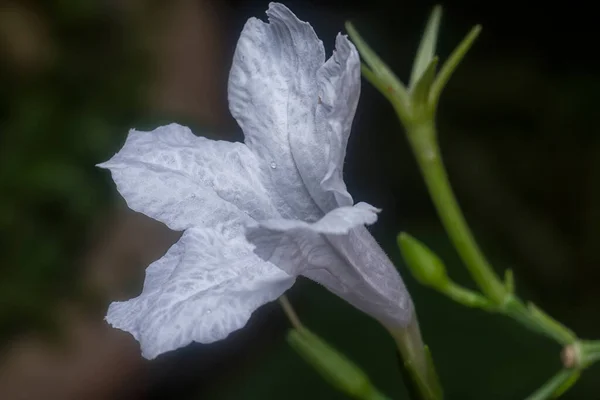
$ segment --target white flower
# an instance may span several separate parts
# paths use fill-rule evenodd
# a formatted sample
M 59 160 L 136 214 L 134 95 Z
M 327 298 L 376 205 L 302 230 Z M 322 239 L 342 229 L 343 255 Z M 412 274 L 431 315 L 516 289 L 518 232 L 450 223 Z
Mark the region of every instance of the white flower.
M 303 275 L 319 283 L 388 326 L 404 326 L 412 319 L 412 302 L 395 268 L 364 226 L 376 222 L 378 210 L 365 203 L 354 204 L 342 178 L 345 150 L 360 92 L 360 63 L 357 51 L 345 36 L 338 35 L 334 55 L 325 62 L 324 47 L 309 24 L 301 21 L 283 5 L 272 3 L 267 12 L 269 24 L 253 18 L 246 23 L 238 43 L 229 79 L 229 102 L 231 111 L 245 134 L 245 144 L 210 140 L 196 136 L 187 128 L 173 124 L 148 132 L 131 131 L 122 150 L 100 167 L 109 169 L 119 191 L 131 208 L 164 223 L 172 229 L 184 231 L 183 236 L 163 257 L 148 267 L 142 293 L 135 299 L 110 304 L 106 320 L 115 327 L 130 332 L 140 343 L 143 355 L 148 358 L 195 342 L 208 343 L 225 338 L 229 333 L 244 326 L 255 309 L 277 298 L 292 286 L 297 276 Z

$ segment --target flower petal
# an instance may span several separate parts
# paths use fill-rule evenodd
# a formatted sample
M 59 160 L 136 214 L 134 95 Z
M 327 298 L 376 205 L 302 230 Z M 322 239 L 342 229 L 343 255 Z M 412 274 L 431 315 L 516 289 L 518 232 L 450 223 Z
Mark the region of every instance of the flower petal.
M 271 198 L 262 183 L 264 179 L 257 159 L 244 144 L 210 140 L 196 136 L 187 128 L 174 123 L 149 132 L 131 130 L 124 146 L 114 157 L 99 166 L 110 170 L 117 187 L 131 209 L 143 213 L 168 225 L 171 229 L 180 230 L 195 226 L 211 227 L 227 221 L 239 230 L 242 225 L 253 219 L 273 218 L 279 215 Z
M 252 251 L 251 245 L 242 237 L 230 238 L 217 229 L 192 228 L 185 231 L 181 239 L 161 258 L 148 267 L 143 290 L 139 297 L 123 302 L 115 302 L 110 305 L 106 319 L 113 327 L 129 332 L 140 342 L 143 356 L 151 359 L 165 352 L 185 346 L 191 342 L 210 343 L 224 338 L 231 332 L 241 328 L 247 323 L 253 311 L 262 305 L 279 297 L 292 285 L 295 279 L 273 265 L 258 258 Z
M 297 161 L 290 148 L 290 138 L 298 136 L 312 137 L 315 128 L 314 113 L 318 100 L 317 71 L 325 61 L 323 45 L 309 24 L 301 21 L 288 9 L 281 4 L 271 3 L 267 12 L 269 23 L 265 23 L 255 18 L 248 20 L 237 44 L 229 79 L 228 97 L 231 112 L 244 132 L 246 145 L 269 166 L 270 186 L 287 207 L 279 210 L 285 218 L 315 221 L 323 214 L 308 192 L 296 166 Z M 322 158 L 321 163 L 327 162 Z
M 291 275 L 303 275 L 321 284 L 357 308 L 369 314 L 388 326 L 393 327 L 404 326 L 412 320 L 413 307 L 410 297 L 396 269 L 380 247 L 363 225 L 375 222 L 377 209 L 365 203 L 360 203 L 353 207 L 341 207 L 330 212 L 318 222 L 310 224 L 301 221 L 279 220 L 264 221 L 249 226 L 246 232 L 247 239 L 255 245 L 254 252 L 264 260 L 272 263 Z
M 315 128 L 306 135 L 291 135 L 290 140 L 292 151 L 299 171 L 310 193 L 322 210 L 327 212 L 337 207 L 353 205 L 353 199 L 347 191 L 343 178 L 343 166 L 348 139 L 360 94 L 360 60 L 357 50 L 345 35 L 338 34 L 334 54 L 317 72 L 319 99 L 315 113 Z
M 307 230 L 316 231 L 323 234 L 340 235 L 347 234 L 349 230 L 356 226 L 375 223 L 377 219 L 377 214 L 380 210 L 366 203 L 362 202 L 352 206 L 338 208 L 330 212 L 318 221 L 314 223 L 309 223 L 297 220 L 275 219 L 265 220 L 258 223 L 250 223 L 249 229 L 259 226 L 275 232 L 288 232 L 295 231 L 302 232 Z

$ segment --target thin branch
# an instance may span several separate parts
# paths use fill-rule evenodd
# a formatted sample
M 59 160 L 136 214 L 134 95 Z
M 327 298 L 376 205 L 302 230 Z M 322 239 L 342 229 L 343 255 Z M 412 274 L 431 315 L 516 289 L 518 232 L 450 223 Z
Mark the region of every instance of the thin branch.
M 294 328 L 300 330 L 304 328 L 298 316 L 286 295 L 279 296 L 279 301 L 283 309 L 283 310 L 291 324 Z

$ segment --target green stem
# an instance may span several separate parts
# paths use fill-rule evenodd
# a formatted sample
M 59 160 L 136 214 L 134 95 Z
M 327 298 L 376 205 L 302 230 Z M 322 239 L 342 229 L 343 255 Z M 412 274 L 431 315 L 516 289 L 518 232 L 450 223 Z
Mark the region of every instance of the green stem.
M 582 367 L 587 367 L 596 362 L 600 361 L 600 341 L 584 341 L 579 341 L 579 349 L 581 360 L 579 361 Z
M 423 342 L 416 316 L 407 327 L 399 328 L 388 328 L 389 331 L 396 343 L 403 360 L 405 367 L 414 383 L 418 395 L 421 400 L 439 400 L 443 399 L 443 391 L 432 359 L 428 349 Z
M 543 400 L 557 397 L 557 395 L 560 395 L 564 389 L 568 387 L 571 380 L 577 375 L 578 371 L 570 369 L 563 369 L 554 376 L 534 393 L 525 399 L 528 400 Z
M 508 294 L 502 306 L 499 311 L 519 322 L 532 331 L 545 336 L 553 340 L 562 345 L 567 345 L 576 341 L 577 337 L 567 328 L 552 318 L 531 305 L 527 307 L 516 297 L 512 294 Z
M 451 282 L 450 284 L 446 286 L 442 292 L 456 302 L 460 304 L 464 305 L 468 307 L 480 308 L 489 311 L 494 311 L 494 308 L 491 302 L 486 298 L 480 294 L 470 290 L 464 288 Z
M 430 195 L 445 229 L 464 263 L 475 281 L 481 290 L 491 302 L 496 310 L 515 319 L 533 331 L 543 334 L 564 345 L 576 341 L 576 336 L 561 324 L 532 306 L 528 309 L 512 292 L 511 284 L 507 285 L 500 280 L 479 248 L 466 222 L 451 188 L 447 174 L 443 164 L 437 140 L 437 134 L 435 126 L 430 117 L 423 120 L 414 120 L 406 126 L 408 137 L 425 180 Z
M 486 296 L 496 304 L 500 305 L 506 299 L 507 290 L 498 278 L 483 255 L 473 237 L 461 212 L 449 182 L 441 157 L 437 140 L 437 134 L 433 122 L 411 124 L 407 129 L 408 136 L 432 199 L 444 226 L 457 251 L 476 282 Z

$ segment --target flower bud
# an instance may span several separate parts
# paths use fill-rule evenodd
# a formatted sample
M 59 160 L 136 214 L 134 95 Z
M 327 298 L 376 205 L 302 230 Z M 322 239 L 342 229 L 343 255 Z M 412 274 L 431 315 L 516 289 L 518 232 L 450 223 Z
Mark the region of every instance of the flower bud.
M 435 288 L 442 291 L 450 282 L 446 272 L 446 268 L 441 259 L 422 243 L 408 234 L 403 232 L 398 236 L 397 241 L 404 259 L 408 267 L 413 275 L 421 284 Z

